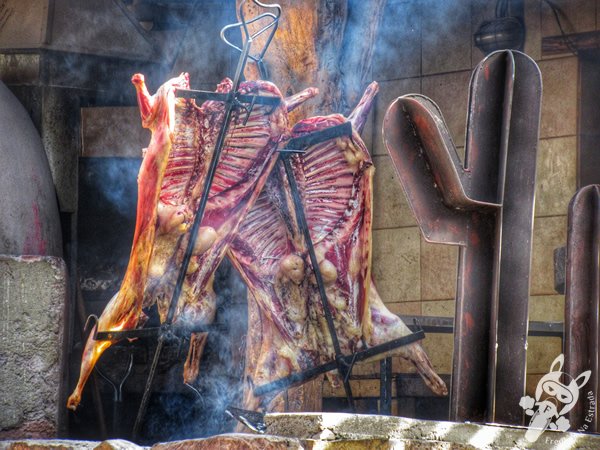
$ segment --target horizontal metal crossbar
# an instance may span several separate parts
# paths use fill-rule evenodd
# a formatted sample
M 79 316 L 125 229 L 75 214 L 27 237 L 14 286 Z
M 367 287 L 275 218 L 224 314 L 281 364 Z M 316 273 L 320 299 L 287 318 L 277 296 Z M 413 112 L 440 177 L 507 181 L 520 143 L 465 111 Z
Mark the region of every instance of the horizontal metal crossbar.
M 425 332 L 438 333 L 454 333 L 454 318 L 450 317 L 428 316 L 405 315 L 401 315 L 402 320 L 408 324 L 417 323 Z M 541 321 L 529 321 L 528 334 L 530 336 L 562 337 L 563 331 L 563 323 L 551 321 L 547 322 Z
M 338 364 L 349 366 L 357 362 L 365 360 L 375 356 L 422 339 L 426 336 L 423 330 L 419 330 L 409 335 L 348 355 L 343 355 L 337 360 L 330 361 L 322 365 L 311 368 L 254 388 L 254 396 L 261 396 L 276 390 L 281 390 L 295 384 L 305 382 L 316 376 L 338 368 Z
M 318 131 L 306 134 L 289 140 L 286 144 L 284 150 L 297 149 L 303 149 L 305 150 L 309 147 L 326 141 L 332 139 L 343 136 L 352 136 L 352 126 L 350 122 L 346 122 L 339 125 L 334 126 Z M 291 150 L 295 152 L 299 152 L 303 150 Z
M 108 340 L 115 341 L 125 339 L 156 337 L 162 334 L 171 335 L 181 337 L 192 333 L 216 331 L 222 330 L 223 326 L 219 324 L 215 324 L 205 325 L 201 324 L 193 325 L 177 325 L 179 324 L 169 325 L 166 324 L 159 327 L 153 327 L 138 329 L 119 331 L 99 331 L 94 335 L 94 339 L 100 341 Z
M 176 94 L 177 97 L 188 98 L 205 101 L 210 100 L 210 101 L 231 102 L 235 100 L 240 103 L 243 103 L 257 105 L 266 105 L 276 107 L 281 103 L 281 98 L 274 96 L 264 96 L 240 94 L 238 95 L 232 95 L 232 93 L 221 93 L 201 90 L 177 89 Z

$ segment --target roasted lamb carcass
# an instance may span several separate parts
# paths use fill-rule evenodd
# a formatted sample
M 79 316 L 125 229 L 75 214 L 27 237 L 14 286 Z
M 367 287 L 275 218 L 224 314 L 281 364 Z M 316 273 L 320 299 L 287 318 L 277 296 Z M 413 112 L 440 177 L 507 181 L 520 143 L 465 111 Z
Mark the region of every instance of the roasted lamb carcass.
M 101 331 L 129 330 L 138 326 L 145 316 L 141 308 L 157 303 L 161 321 L 165 321 L 183 255 L 190 237 L 188 232 L 203 189 L 207 171 L 224 115 L 223 102 L 208 101 L 197 107 L 194 101 L 175 98 L 176 88 L 189 88 L 188 77 L 183 75 L 164 84 L 153 97 L 148 94 L 142 75 L 136 75 L 133 80 L 137 90 L 143 125 L 152 130 L 152 142 L 145 152 L 138 180 L 139 190 L 136 235 L 148 236 L 145 240 L 135 239 L 127 272 L 119 291 L 106 307 L 96 327 Z M 192 256 L 174 318 L 189 324 L 211 324 L 215 313 L 215 296 L 212 288 L 213 276 L 240 222 L 257 197 L 276 159 L 275 151 L 279 142 L 288 131 L 287 111 L 316 94 L 315 90 L 306 90 L 276 107 L 255 105 L 248 116 L 244 110 L 236 111 L 230 124 Z M 68 407 L 75 409 L 79 403 L 82 389 L 98 358 L 113 342 L 93 340 L 93 331 L 85 346 L 79 382 L 68 401 Z M 190 382 L 198 373 L 198 363 L 206 337 L 199 333 L 192 336 L 184 377 Z M 257 81 L 240 84 L 240 93 L 281 97 L 277 88 L 272 83 Z M 228 93 L 233 85 L 227 78 L 218 87 L 217 92 Z M 157 153 L 162 157 L 160 166 L 155 162 Z
M 158 200 L 172 145 L 172 136 L 177 129 L 175 109 L 176 102 L 175 93 L 176 88 L 189 88 L 189 78 L 183 74 L 164 83 L 153 97 L 148 96 L 143 76 L 138 74 L 133 76 L 132 81 L 136 87 L 143 126 L 150 129 L 152 133 L 151 142 L 145 151 L 138 177 L 138 198 L 134 236 L 129 262 L 120 289 L 110 300 L 91 333 L 84 347 L 80 375 L 76 388 L 69 398 L 67 404 L 70 409 L 75 409 L 80 402 L 82 390 L 98 358 L 113 343 L 110 341 L 94 341 L 93 336 L 96 329 L 111 331 L 119 331 L 135 328 L 143 317 L 142 310 L 143 293 L 147 277 L 149 264 L 156 237 Z
M 377 86 L 374 82 L 367 90 L 358 106 L 347 119 L 340 115 L 310 118 L 297 123 L 292 130 L 292 136 L 297 137 L 349 121 L 353 127 L 352 136 L 333 139 L 311 147 L 303 154 L 292 157 L 293 172 L 300 191 L 310 233 L 315 249 L 342 352 L 347 353 L 380 344 L 409 334 L 410 330 L 398 317 L 388 311 L 379 297 L 371 279 L 371 217 L 373 165 L 370 156 L 359 135 L 377 92 Z M 256 307 L 251 305 L 250 314 L 259 315 L 260 330 L 249 330 L 250 349 L 246 357 L 245 409 L 255 409 L 266 405 L 252 395 L 252 386 L 258 386 L 331 360 L 335 355 L 314 275 L 307 254 L 306 246 L 298 230 L 289 187 L 280 167 L 276 168 L 267 182 L 264 190 L 240 227 L 230 248 L 230 258 L 248 285 L 250 302 L 256 302 Z M 419 343 L 412 343 L 380 356 L 398 355 L 414 363 L 429 388 L 439 395 L 447 395 L 446 386 L 436 373 Z M 336 383 L 335 375 L 329 377 Z

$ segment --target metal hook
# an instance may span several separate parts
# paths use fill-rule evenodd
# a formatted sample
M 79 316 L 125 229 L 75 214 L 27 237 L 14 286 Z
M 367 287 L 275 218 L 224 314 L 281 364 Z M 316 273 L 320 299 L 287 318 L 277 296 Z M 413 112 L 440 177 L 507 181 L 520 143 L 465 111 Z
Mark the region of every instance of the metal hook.
M 101 370 L 99 366 L 96 366 L 96 370 L 100 375 L 104 379 L 113 387 L 114 393 L 114 402 L 122 402 L 122 388 L 124 383 L 129 376 L 132 370 L 133 362 L 133 355 L 134 354 L 130 353 L 129 358 L 129 362 L 126 370 L 121 380 L 118 384 L 109 377 Z
M 87 331 L 89 326 L 90 321 L 93 319 L 95 322 L 95 324 L 97 324 L 99 320 L 98 316 L 94 314 L 90 314 L 87 318 L 83 328 L 83 331 L 84 335 Z M 94 337 L 95 339 L 95 335 L 94 333 Z
M 190 384 L 191 383 L 184 382 L 184 385 L 191 389 L 197 396 L 200 399 L 204 398 L 203 397 L 199 390 L 195 387 Z
M 247 2 L 245 1 L 240 4 L 239 13 L 242 21 L 227 25 L 221 29 L 220 37 L 226 44 L 240 52 L 244 51 L 226 38 L 225 33 L 232 28 L 242 28 L 246 41 L 252 42 L 257 37 L 266 31 L 272 29 L 268 36 L 264 46 L 258 54 L 254 55 L 248 55 L 249 58 L 258 64 L 261 69 L 261 76 L 266 73 L 262 60 L 273 38 L 278 27 L 279 19 L 281 15 L 281 6 L 278 4 L 267 4 L 263 3 L 258 0 L 252 0 L 257 5 L 266 9 L 275 9 L 275 12 L 266 12 L 258 15 L 250 20 L 246 20 L 243 11 L 243 5 Z M 247 25 L 266 18 L 273 19 L 253 34 L 250 34 Z

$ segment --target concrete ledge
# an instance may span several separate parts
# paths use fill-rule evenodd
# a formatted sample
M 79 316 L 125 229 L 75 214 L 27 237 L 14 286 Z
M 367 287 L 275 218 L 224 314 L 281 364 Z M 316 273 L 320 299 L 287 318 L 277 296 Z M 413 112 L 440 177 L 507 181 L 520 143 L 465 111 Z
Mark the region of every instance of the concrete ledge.
M 209 437 L 202 439 L 194 439 L 156 444 L 152 447 L 152 450 L 304 450 L 305 448 L 298 439 L 268 435 L 259 435 L 240 433 L 233 433 Z
M 561 448 L 596 449 L 600 448 L 600 436 L 580 433 L 545 431 L 534 444 L 524 438 L 528 428 L 421 420 L 389 416 L 347 414 L 339 413 L 278 413 L 267 414 L 265 420 L 268 432 L 273 435 L 293 437 L 303 441 L 322 441 L 329 442 L 373 440 L 384 441 L 399 441 L 412 445 L 421 445 L 427 443 L 427 448 L 442 448 L 465 449 L 477 448 L 502 449 L 536 449 Z M 340 448 L 342 447 L 321 447 L 317 448 Z
M 141 447 L 128 441 L 118 440 L 100 442 L 78 441 L 12 441 L 0 442 L 0 450 L 55 450 L 59 449 L 130 450 L 300 450 L 410 450 L 433 449 L 438 450 L 513 449 L 600 449 L 600 436 L 565 432 L 545 431 L 536 442 L 528 442 L 525 436 L 527 428 L 420 420 L 389 416 L 362 415 L 329 413 L 283 413 L 266 415 L 267 435 L 237 433 L 219 435 L 201 439 L 192 439 L 156 444 L 151 447 Z
M 100 442 L 96 441 L 62 440 L 45 440 L 26 440 L 0 441 L 0 450 L 142 450 L 149 449 L 149 447 L 142 447 L 128 441 L 117 439 Z

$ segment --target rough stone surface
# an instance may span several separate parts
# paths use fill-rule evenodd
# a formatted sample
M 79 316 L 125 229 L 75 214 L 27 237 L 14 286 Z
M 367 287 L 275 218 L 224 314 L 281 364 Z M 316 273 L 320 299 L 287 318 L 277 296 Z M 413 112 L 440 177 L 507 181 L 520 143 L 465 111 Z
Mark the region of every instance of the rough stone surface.
M 142 447 L 135 444 L 126 440 L 120 439 L 112 439 L 101 442 L 93 450 L 138 450 L 149 449 L 149 447 Z
M 0 442 L 0 450 L 47 450 L 66 449 L 123 450 L 192 450 L 196 449 L 209 450 L 376 450 L 401 449 L 409 450 L 426 449 L 564 449 L 568 448 L 587 449 L 600 449 L 600 436 L 565 432 L 546 431 L 533 443 L 526 440 L 525 435 L 527 428 L 420 420 L 400 417 L 334 413 L 280 413 L 266 415 L 265 420 L 269 435 L 234 433 L 214 436 L 202 439 L 193 439 L 157 444 L 151 447 L 140 447 L 128 441 L 118 440 L 100 442 L 51 440 L 43 441 L 14 441 Z
M 152 450 L 235 450 L 303 450 L 304 448 L 299 441 L 293 438 L 285 438 L 268 435 L 257 435 L 236 433 L 213 436 L 203 439 L 193 439 L 157 444 L 152 447 Z
M 116 439 L 101 442 L 91 441 L 65 440 L 26 440 L 0 441 L 0 450 L 140 450 L 149 449 L 149 447 L 142 447 L 125 440 Z
M 280 436 L 294 437 L 301 440 L 321 440 L 323 435 L 327 437 L 327 442 L 355 442 L 368 440 L 383 445 L 387 440 L 397 446 L 363 447 L 353 447 L 315 446 L 310 448 L 442 448 L 463 449 L 520 449 L 529 448 L 538 449 L 559 448 L 600 449 L 600 436 L 574 433 L 545 431 L 534 444 L 525 439 L 526 428 L 423 420 L 389 416 L 363 415 L 336 413 L 306 413 L 300 414 L 280 413 L 266 415 L 265 422 L 270 433 Z
M 67 284 L 66 268 L 62 259 L 53 257 L 18 257 L 0 256 L 0 439 L 29 438 L 48 438 L 57 436 L 64 409 L 61 404 L 61 377 L 63 362 L 64 313 Z
M 98 445 L 99 442 L 70 440 L 14 440 L 10 441 L 0 441 L 0 450 L 89 450 L 95 449 Z

